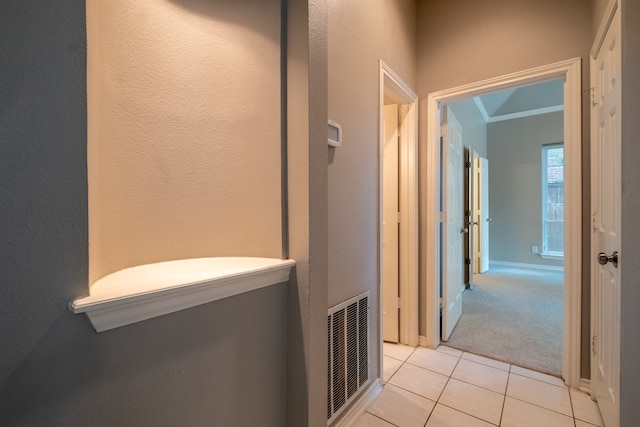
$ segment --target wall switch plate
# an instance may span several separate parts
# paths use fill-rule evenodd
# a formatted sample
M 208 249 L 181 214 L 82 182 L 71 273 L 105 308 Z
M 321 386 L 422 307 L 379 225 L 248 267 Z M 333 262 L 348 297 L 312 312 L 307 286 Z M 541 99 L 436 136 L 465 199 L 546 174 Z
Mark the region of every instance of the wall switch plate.
M 538 246 L 532 246 L 531 249 L 532 254 L 538 254 L 539 252 Z

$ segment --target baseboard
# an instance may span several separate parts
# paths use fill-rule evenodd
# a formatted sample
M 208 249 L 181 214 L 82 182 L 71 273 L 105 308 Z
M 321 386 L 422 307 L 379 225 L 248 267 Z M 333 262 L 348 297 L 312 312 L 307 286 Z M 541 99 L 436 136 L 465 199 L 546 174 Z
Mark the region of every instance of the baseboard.
M 382 382 L 380 379 L 376 379 L 368 389 L 364 391 L 361 395 L 343 414 L 331 427 L 348 427 L 354 425 L 357 418 L 365 412 L 368 406 L 372 403 L 382 390 Z
M 590 379 L 582 378 L 581 377 L 579 386 L 579 390 L 584 392 L 590 395 L 591 397 L 592 392 L 592 388 Z
M 563 271 L 565 267 L 559 266 L 553 266 L 537 264 L 525 263 L 518 263 L 503 261 L 498 261 L 490 260 L 489 264 L 491 265 L 507 267 L 522 268 L 540 269 L 544 270 L 559 271 Z

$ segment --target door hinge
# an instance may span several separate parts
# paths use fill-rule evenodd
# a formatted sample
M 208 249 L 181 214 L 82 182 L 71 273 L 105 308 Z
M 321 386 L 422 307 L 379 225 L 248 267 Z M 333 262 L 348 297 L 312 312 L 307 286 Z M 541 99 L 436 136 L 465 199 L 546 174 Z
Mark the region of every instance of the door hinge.
M 401 307 L 401 301 L 400 297 L 398 297 L 397 302 L 397 308 L 400 309 Z
M 447 125 L 442 125 L 440 129 L 440 135 L 442 138 L 446 138 L 447 136 L 448 131 L 447 129 Z
M 401 222 L 400 217 L 401 219 L 400 212 L 397 212 L 397 216 L 396 221 L 398 224 Z
M 442 222 L 447 222 L 447 213 L 443 211 L 442 210 L 439 214 L 439 221 Z
M 446 307 L 446 299 L 442 298 L 440 298 L 439 303 L 440 308 L 443 309 Z
M 593 355 L 597 353 L 597 336 L 595 335 L 593 335 L 591 341 Z
M 598 105 L 596 93 L 596 87 L 591 87 L 584 92 L 590 92 L 590 101 L 592 108 L 597 106 Z
M 467 265 L 471 265 L 471 259 L 469 258 L 465 258 L 465 264 Z

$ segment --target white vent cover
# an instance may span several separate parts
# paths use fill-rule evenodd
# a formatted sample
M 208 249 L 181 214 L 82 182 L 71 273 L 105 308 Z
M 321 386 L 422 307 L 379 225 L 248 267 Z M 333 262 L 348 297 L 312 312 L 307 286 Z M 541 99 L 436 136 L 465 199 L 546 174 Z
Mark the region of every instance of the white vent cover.
M 328 316 L 328 394 L 327 417 L 329 423 L 335 419 L 347 405 L 351 401 L 355 398 L 360 390 L 369 383 L 368 327 L 369 323 L 369 291 L 359 295 L 329 309 Z

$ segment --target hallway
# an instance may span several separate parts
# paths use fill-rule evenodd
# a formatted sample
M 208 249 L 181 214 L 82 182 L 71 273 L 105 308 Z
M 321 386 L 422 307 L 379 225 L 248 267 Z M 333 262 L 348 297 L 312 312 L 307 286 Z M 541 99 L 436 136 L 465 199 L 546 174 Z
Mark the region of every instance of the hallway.
M 559 378 L 443 346 L 435 350 L 420 347 L 416 349 L 407 346 L 384 343 L 384 389 L 376 399 L 358 419 L 354 426 L 361 427 L 416 426 L 437 427 L 489 427 L 493 426 L 512 427 L 584 427 L 603 426 L 597 406 L 586 393 L 568 389 Z

